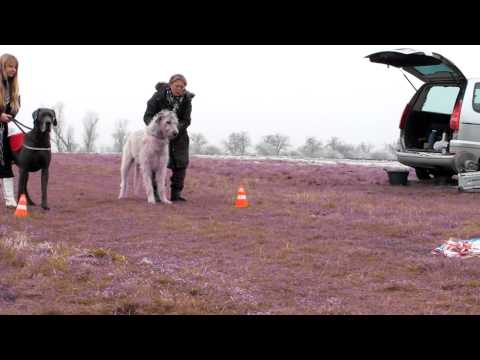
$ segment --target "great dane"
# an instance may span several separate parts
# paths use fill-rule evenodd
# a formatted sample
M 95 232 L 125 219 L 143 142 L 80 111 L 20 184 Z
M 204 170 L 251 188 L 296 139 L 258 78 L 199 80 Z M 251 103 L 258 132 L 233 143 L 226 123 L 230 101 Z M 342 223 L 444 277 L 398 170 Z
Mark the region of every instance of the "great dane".
M 57 122 L 54 110 L 46 108 L 39 108 L 33 112 L 34 127 L 31 131 L 25 134 L 23 145 L 19 151 L 13 151 L 13 156 L 14 162 L 19 168 L 18 195 L 18 200 L 22 194 L 26 194 L 27 204 L 31 206 L 36 206 L 29 196 L 27 188 L 28 178 L 30 172 L 36 172 L 42 169 L 41 178 L 41 207 L 45 210 L 49 210 L 47 202 L 47 190 L 49 175 L 49 168 L 51 160 L 51 147 L 50 136 L 51 126 L 57 126 Z

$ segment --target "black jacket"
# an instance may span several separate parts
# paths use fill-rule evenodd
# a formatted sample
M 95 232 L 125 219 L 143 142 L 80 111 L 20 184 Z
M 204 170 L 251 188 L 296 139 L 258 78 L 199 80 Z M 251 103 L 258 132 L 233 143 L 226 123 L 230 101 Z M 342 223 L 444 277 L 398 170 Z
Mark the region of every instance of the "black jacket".
M 187 168 L 189 161 L 189 139 L 187 129 L 191 123 L 191 116 L 192 106 L 191 102 L 195 94 L 186 91 L 184 100 L 178 109 L 176 113 L 179 120 L 179 135 L 170 141 L 170 159 L 169 168 Z M 167 83 L 159 82 L 155 88 L 157 90 L 147 103 L 147 108 L 144 115 L 144 121 L 147 126 L 155 114 L 156 114 L 162 110 L 173 110 L 166 98 L 166 92 L 169 86 Z

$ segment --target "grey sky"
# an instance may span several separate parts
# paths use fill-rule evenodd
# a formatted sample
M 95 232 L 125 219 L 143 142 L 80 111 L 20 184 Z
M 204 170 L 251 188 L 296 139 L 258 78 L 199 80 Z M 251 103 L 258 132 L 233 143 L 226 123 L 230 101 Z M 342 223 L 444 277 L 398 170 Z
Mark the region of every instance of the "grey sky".
M 115 120 L 125 118 L 129 120 L 128 130 L 142 129 L 146 102 L 154 92 L 154 85 L 159 81 L 165 81 L 174 73 L 183 73 L 189 81 L 188 89 L 194 93 L 191 132 L 202 132 L 211 143 L 217 145 L 233 131 L 248 131 L 256 144 L 266 134 L 281 133 L 289 136 L 294 147 L 301 145 L 309 135 L 325 141 L 333 135 L 352 143 L 369 142 L 378 146 L 395 141 L 398 135 L 398 123 L 404 107 L 413 94 L 413 89 L 398 69 L 371 63 L 364 56 L 377 51 L 406 47 L 437 52 L 454 62 L 467 77 L 480 76 L 480 46 L 382 45 L 292 46 L 34 46 L 0 46 L 0 53 L 13 53 L 20 61 L 19 76 L 23 107 L 16 119 L 32 125 L 31 112 L 41 106 L 50 107 L 61 100 L 64 104 L 67 124 L 75 125 L 77 143 L 81 140 L 81 122 L 87 110 L 99 113 L 100 145 L 111 145 Z M 422 83 L 409 75 L 416 86 Z

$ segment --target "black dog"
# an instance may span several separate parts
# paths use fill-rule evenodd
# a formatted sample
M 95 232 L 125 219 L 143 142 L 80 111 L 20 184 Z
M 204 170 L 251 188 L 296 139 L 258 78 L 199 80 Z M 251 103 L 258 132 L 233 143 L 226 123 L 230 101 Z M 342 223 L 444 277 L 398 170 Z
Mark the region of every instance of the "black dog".
M 51 148 L 50 137 L 51 125 L 57 126 L 57 122 L 54 110 L 44 108 L 40 108 L 33 112 L 34 128 L 29 132 L 25 134 L 23 146 L 19 151 L 13 153 L 13 158 L 20 171 L 18 186 L 18 199 L 22 193 L 26 195 L 28 205 L 35 206 L 28 193 L 27 188 L 28 177 L 30 172 L 35 172 L 42 169 L 41 180 L 41 193 L 42 191 L 41 207 L 46 210 L 50 210 L 47 204 L 47 189 L 49 173 L 49 167 L 51 159 Z

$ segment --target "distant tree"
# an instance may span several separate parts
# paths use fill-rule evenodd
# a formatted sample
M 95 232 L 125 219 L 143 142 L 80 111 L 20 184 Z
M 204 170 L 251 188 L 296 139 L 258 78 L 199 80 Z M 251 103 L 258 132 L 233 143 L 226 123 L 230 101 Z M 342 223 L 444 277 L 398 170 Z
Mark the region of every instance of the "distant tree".
M 114 145 L 102 145 L 98 147 L 97 150 L 98 153 L 107 153 L 118 152 L 116 151 L 115 150 Z
M 319 157 L 321 154 L 322 146 L 323 146 L 322 142 L 318 140 L 314 137 L 311 137 L 307 138 L 304 145 L 299 148 L 299 151 L 303 156 L 312 158 Z
M 374 148 L 374 145 L 362 142 L 357 147 L 356 145 L 354 153 L 354 158 L 361 159 L 366 159 L 371 158 L 371 153 Z
M 261 155 L 272 155 L 277 156 L 281 155 L 282 151 L 286 151 L 290 146 L 288 137 L 280 134 L 274 134 L 272 135 L 268 135 L 263 137 L 262 141 L 256 146 L 257 153 Z
M 328 141 L 327 146 L 332 153 L 337 153 L 341 155 L 341 157 L 346 158 L 354 158 L 356 154 L 354 146 L 349 144 L 343 143 L 340 139 L 336 137 L 333 137 Z
M 53 134 L 52 141 L 56 148 L 59 153 L 67 151 L 65 141 L 65 135 L 64 133 L 66 125 L 64 114 L 64 102 L 58 102 L 52 107 L 55 112 L 57 122 L 57 126 L 52 127 Z
M 398 144 L 396 141 L 395 143 L 389 144 L 385 144 L 382 149 L 373 151 L 371 154 L 370 158 L 372 159 L 379 160 L 397 160 L 397 156 L 396 151 Z
M 396 152 L 399 148 L 399 142 L 398 140 L 394 142 L 389 144 L 385 144 L 385 148 L 392 154 L 396 157 Z
M 206 145 L 207 146 L 208 142 L 206 138 L 203 134 L 199 133 L 194 133 L 190 134 L 190 142 L 191 140 L 190 152 L 193 154 L 204 154 L 205 150 Z
M 298 158 L 302 157 L 303 154 L 300 151 L 296 150 L 291 150 L 286 153 L 286 156 L 294 158 Z
M 251 140 L 247 132 L 239 132 L 235 133 L 232 133 L 229 135 L 227 140 L 223 142 L 226 152 L 232 155 L 245 155 L 247 150 L 251 145 Z
M 203 151 L 203 154 L 208 155 L 222 155 L 222 150 L 216 146 L 212 145 L 207 145 Z
M 128 120 L 126 119 L 120 119 L 116 121 L 115 125 L 115 129 L 112 135 L 112 136 L 114 140 L 112 151 L 118 153 L 122 152 L 125 143 L 127 139 L 128 134 L 127 130 Z
M 75 144 L 74 135 L 74 128 L 71 126 L 69 126 L 65 137 L 64 139 L 65 141 L 65 150 L 68 152 L 75 152 L 78 150 L 79 146 L 76 142 Z
M 357 150 L 363 153 L 367 153 L 371 152 L 374 147 L 374 145 L 373 144 L 369 144 L 362 142 L 357 146 Z
M 93 112 L 87 112 L 83 120 L 83 150 L 88 153 L 94 152 L 96 142 L 98 138 L 97 127 L 99 120 L 98 115 Z

